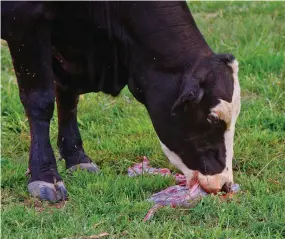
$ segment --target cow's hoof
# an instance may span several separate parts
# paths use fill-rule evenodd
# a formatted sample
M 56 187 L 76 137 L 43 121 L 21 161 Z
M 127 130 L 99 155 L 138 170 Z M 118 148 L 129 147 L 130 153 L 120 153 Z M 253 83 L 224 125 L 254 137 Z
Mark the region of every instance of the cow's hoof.
M 62 200 L 66 200 L 67 198 L 67 191 L 62 181 L 57 182 L 56 184 L 48 183 L 44 181 L 35 181 L 28 184 L 28 190 L 30 194 L 34 197 L 44 200 L 52 202 L 56 202 Z
M 98 173 L 100 171 L 98 166 L 94 163 L 93 162 L 89 163 L 81 163 L 73 166 L 67 169 L 70 170 L 72 172 L 78 170 L 78 169 L 83 170 L 85 170 L 89 172 Z

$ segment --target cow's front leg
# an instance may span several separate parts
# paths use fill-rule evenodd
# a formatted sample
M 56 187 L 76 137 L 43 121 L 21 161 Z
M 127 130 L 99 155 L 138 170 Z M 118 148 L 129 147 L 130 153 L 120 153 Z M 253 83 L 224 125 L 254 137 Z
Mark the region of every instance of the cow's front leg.
M 77 120 L 77 107 L 79 96 L 75 91 L 71 90 L 65 90 L 60 88 L 60 86 L 56 86 L 56 94 L 58 113 L 58 129 L 58 145 L 62 158 L 64 158 L 66 162 L 66 168 L 72 171 L 78 169 L 84 169 L 90 172 L 98 172 L 99 170 L 98 166 L 87 156 L 82 145 L 82 141 L 78 127 Z
M 54 77 L 51 65 L 51 49 L 49 29 L 44 24 L 33 28 L 26 32 L 21 32 L 22 28 L 18 28 L 17 37 L 13 38 L 7 40 L 10 50 L 18 82 L 21 101 L 24 107 L 29 121 L 31 141 L 29 160 L 29 169 L 31 176 L 28 185 L 28 190 L 32 196 L 45 200 L 51 201 L 66 200 L 67 194 L 62 179 L 58 173 L 54 154 L 50 142 L 49 130 L 50 128 L 50 121 L 53 115 L 55 96 L 54 85 L 53 81 Z

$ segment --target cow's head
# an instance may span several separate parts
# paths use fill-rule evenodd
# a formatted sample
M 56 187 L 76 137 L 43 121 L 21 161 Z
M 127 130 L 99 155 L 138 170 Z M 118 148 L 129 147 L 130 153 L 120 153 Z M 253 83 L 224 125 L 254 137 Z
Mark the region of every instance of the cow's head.
M 160 139 L 163 151 L 170 161 L 186 175 L 188 185 L 197 180 L 204 189 L 209 192 L 216 192 L 222 189 L 227 192 L 233 181 L 232 165 L 233 151 L 233 141 L 236 121 L 240 111 L 240 88 L 238 78 L 238 63 L 232 55 L 224 54 L 215 54 L 201 60 L 195 65 L 186 70 L 182 76 L 179 94 L 171 109 L 172 125 L 168 125 L 168 138 L 165 133 Z

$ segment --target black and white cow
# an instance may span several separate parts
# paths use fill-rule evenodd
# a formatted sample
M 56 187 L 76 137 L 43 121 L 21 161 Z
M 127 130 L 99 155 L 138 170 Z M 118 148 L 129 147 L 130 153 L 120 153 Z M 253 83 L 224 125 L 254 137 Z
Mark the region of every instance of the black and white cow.
M 8 42 L 19 86 L 20 98 L 29 120 L 31 139 L 29 167 L 31 175 L 28 185 L 28 189 L 32 196 L 51 201 L 64 200 L 67 195 L 62 179 L 58 173 L 54 154 L 50 143 L 49 128 L 54 109 L 55 97 L 57 102 L 59 123 L 58 127 L 58 147 L 68 169 L 83 168 L 97 173 L 98 168 L 85 153 L 77 124 L 77 106 L 79 95 L 89 92 L 102 92 L 117 96 L 126 84 L 136 99 L 146 107 L 165 154 L 171 162 L 186 175 L 189 188 L 194 180 L 199 180 L 200 185 L 208 192 L 227 191 L 233 181 L 232 162 L 235 125 L 240 109 L 240 90 L 238 78 L 238 63 L 231 54 L 215 54 L 203 38 L 185 2 L 26 2 L 1 2 L 2 28 L 1 37 Z

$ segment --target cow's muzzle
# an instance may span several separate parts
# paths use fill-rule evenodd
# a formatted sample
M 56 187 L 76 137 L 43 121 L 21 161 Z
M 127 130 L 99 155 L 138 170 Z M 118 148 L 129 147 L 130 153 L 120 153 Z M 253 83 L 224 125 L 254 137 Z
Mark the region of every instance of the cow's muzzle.
M 231 192 L 231 190 L 233 183 L 233 177 L 232 172 L 223 172 L 219 174 L 213 175 L 204 175 L 198 171 L 194 171 L 191 177 L 187 179 L 187 185 L 190 189 L 195 183 L 197 183 L 208 193 L 217 193 L 221 191 L 226 193 Z

